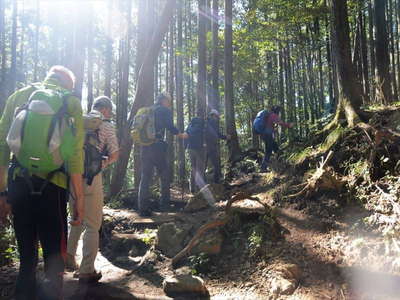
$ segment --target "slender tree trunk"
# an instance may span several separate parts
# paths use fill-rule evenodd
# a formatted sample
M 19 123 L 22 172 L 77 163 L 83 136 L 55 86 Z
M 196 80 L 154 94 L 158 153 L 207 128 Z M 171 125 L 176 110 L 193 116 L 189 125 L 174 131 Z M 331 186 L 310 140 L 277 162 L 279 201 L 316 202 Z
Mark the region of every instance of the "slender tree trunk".
M 33 81 L 36 82 L 38 81 L 38 73 L 39 53 L 39 42 L 40 36 L 39 38 L 40 28 L 40 0 L 36 0 L 36 11 L 35 30 L 34 50 L 34 67 L 33 73 L 34 71 L 33 77 Z
M 390 48 L 391 62 L 390 64 L 391 68 L 390 73 L 391 77 L 391 81 L 393 89 L 393 93 L 392 97 L 393 101 L 398 98 L 398 93 L 396 77 L 396 68 L 395 43 L 394 32 L 393 28 L 395 25 L 393 21 L 393 0 L 389 0 L 389 6 L 387 9 L 388 21 L 388 25 L 390 36 Z
M 240 148 L 236 129 L 235 116 L 234 102 L 233 87 L 233 51 L 232 28 L 232 12 L 233 0 L 225 0 L 225 39 L 224 43 L 225 49 L 224 53 L 225 93 L 225 125 L 227 133 L 231 138 L 228 144 L 229 150 L 229 160 L 234 161 L 239 156 L 241 151 Z
M 177 125 L 180 132 L 184 132 L 184 118 L 183 93 L 184 95 L 183 87 L 184 89 L 183 82 L 183 24 L 183 3 L 179 1 L 178 5 L 177 32 L 177 48 L 179 52 L 176 56 L 176 82 L 177 116 Z M 179 182 L 182 187 L 185 177 L 185 157 L 183 141 L 184 140 L 178 139 L 178 172 Z
M 374 15 L 372 5 L 372 1 L 374 0 L 368 0 L 368 12 L 369 20 L 368 25 L 369 39 L 370 59 L 371 71 L 372 83 L 374 88 L 371 89 L 371 99 L 376 100 L 376 63 L 375 48 L 374 27 Z
M 213 108 L 220 112 L 220 105 L 219 82 L 219 38 L 218 34 L 219 30 L 219 0 L 213 0 L 212 5 L 212 14 L 211 12 L 213 22 L 212 23 L 212 44 L 211 77 L 212 82 L 211 95 L 211 101 L 210 108 Z M 218 151 L 218 165 L 217 167 L 220 171 L 221 167 L 221 154 L 219 142 L 217 147 Z M 218 122 L 218 128 L 220 125 L 219 120 Z
M 111 81 L 113 53 L 113 44 L 111 26 L 112 28 L 112 18 L 113 0 L 108 0 L 107 7 L 107 20 L 106 39 L 105 62 L 105 77 L 104 94 L 109 97 L 111 97 Z
M 19 1 L 15 0 L 13 2 L 12 24 L 12 29 L 11 50 L 11 64 L 10 75 L 8 84 L 9 84 L 8 94 L 10 94 L 15 91 L 16 86 L 17 68 L 17 45 L 18 41 L 17 36 L 17 27 L 18 19 L 17 21 L 18 11 L 18 2 Z
M 206 14 L 206 0 L 199 0 L 198 5 L 198 67 L 197 90 L 197 115 L 202 118 L 204 118 L 206 114 L 206 64 L 207 62 L 206 58 L 207 54 L 206 47 L 206 29 L 207 25 Z
M 147 53 L 139 73 L 137 88 L 132 107 L 129 116 L 127 124 L 123 131 L 123 138 L 121 139 L 120 150 L 121 155 L 115 167 L 110 188 L 110 195 L 113 197 L 119 193 L 123 185 L 132 146 L 132 140 L 129 134 L 131 125 L 135 115 L 139 109 L 145 105 L 145 98 L 143 97 L 149 87 L 149 83 L 153 80 L 153 68 L 158 56 L 163 40 L 168 29 L 168 25 L 172 19 L 176 5 L 176 0 L 169 0 L 165 5 L 158 25 L 155 31 Z
M 87 100 L 87 111 L 90 113 L 94 98 L 93 95 L 93 77 L 94 59 L 93 54 L 94 56 L 94 50 L 93 52 L 94 44 L 93 45 L 94 37 L 94 21 L 92 13 L 91 15 L 90 13 L 88 30 L 87 53 L 87 59 L 88 63 L 87 74 L 87 87 L 88 91 Z
M 390 66 L 390 61 L 388 45 L 388 36 L 386 16 L 385 14 L 386 2 L 388 0 L 374 0 L 374 10 L 376 34 L 376 47 L 377 79 L 377 96 L 379 101 L 383 103 L 391 103 L 392 99 L 391 82 L 389 64 Z
M 0 44 L 1 64 L 0 79 L 0 83 L 2 83 L 5 81 L 6 63 L 7 58 L 6 57 L 6 52 L 5 23 L 5 0 L 0 0 Z

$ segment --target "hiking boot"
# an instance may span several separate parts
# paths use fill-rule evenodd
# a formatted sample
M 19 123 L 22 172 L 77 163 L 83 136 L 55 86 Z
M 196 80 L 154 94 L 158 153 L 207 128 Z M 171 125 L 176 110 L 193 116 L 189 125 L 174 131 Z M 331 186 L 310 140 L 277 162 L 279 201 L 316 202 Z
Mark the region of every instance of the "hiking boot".
M 77 263 L 76 264 L 75 256 L 72 255 L 67 253 L 66 257 L 65 266 L 66 271 L 72 272 L 78 270 L 79 267 Z
M 78 277 L 79 279 L 79 283 L 89 284 L 92 283 L 97 283 L 102 277 L 102 275 L 100 271 L 95 271 L 91 273 L 80 273 Z

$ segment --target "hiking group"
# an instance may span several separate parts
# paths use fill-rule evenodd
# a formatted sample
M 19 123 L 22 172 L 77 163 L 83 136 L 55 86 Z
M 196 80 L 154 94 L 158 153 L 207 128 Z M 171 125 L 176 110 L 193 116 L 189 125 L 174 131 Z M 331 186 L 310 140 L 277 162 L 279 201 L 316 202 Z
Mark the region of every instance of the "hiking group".
M 83 114 L 80 101 L 73 93 L 75 78 L 70 70 L 62 66 L 52 66 L 43 82 L 31 84 L 13 93 L 7 100 L 0 122 L 0 223 L 5 224 L 11 211 L 20 262 L 15 291 L 15 299 L 62 299 L 64 268 L 75 270 L 80 283 L 97 282 L 103 275 L 93 267 L 99 248 L 99 232 L 102 222 L 103 196 L 102 170 L 119 159 L 119 147 L 115 127 L 112 122 L 114 105 L 108 96 L 96 97 L 90 112 Z M 196 117 L 191 120 L 185 132 L 181 132 L 174 126 L 170 95 L 162 93 L 157 97 L 155 105 L 139 109 L 132 125 L 132 136 L 135 146 L 141 146 L 141 173 L 138 197 L 138 211 L 141 216 L 150 216 L 152 212 L 150 205 L 149 189 L 155 168 L 161 181 L 159 209 L 165 211 L 170 210 L 170 189 L 171 177 L 168 167 L 167 155 L 168 145 L 164 139 L 166 130 L 184 141 L 191 162 L 190 192 L 195 193 L 206 185 L 205 171 L 208 160 L 213 166 L 213 182 L 218 183 L 222 178 L 219 157 L 219 140 L 230 140 L 230 135 L 224 136 L 219 129 L 219 112 L 212 108 L 206 117 Z M 274 139 L 274 129 L 276 124 L 286 127 L 293 126 L 279 119 L 280 107 L 273 107 L 269 112 L 261 111 L 254 121 L 253 128 L 265 142 L 265 155 L 260 170 L 266 172 L 272 151 L 278 152 L 278 146 Z M 38 262 L 38 240 L 42 248 L 44 263 L 44 278 L 40 283 L 36 283 L 36 269 Z M 83 233 L 82 260 L 79 267 L 75 260 L 78 241 Z M 70 229 L 68 236 L 67 203 L 69 201 Z

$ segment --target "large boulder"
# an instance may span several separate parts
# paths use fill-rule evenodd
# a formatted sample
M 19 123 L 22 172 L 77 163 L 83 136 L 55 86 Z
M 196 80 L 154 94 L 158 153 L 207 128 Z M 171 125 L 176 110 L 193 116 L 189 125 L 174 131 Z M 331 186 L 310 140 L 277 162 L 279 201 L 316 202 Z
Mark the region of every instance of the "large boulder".
M 162 253 L 168 257 L 174 257 L 178 252 L 182 250 L 185 245 L 186 239 L 187 238 L 191 228 L 191 225 L 181 225 L 173 223 L 165 223 L 159 227 L 157 234 L 156 243 L 156 248 L 160 250 Z
M 187 274 L 185 275 L 177 275 L 166 278 L 163 283 L 163 287 L 165 294 L 171 297 L 184 296 L 188 296 L 190 295 L 194 297 L 194 295 L 204 297 L 209 297 L 209 293 L 203 281 L 200 277 Z
M 203 187 L 200 191 L 190 198 L 184 210 L 187 212 L 192 212 L 200 210 L 213 205 L 217 202 L 225 199 L 225 189 L 224 185 L 220 184 L 208 184 Z

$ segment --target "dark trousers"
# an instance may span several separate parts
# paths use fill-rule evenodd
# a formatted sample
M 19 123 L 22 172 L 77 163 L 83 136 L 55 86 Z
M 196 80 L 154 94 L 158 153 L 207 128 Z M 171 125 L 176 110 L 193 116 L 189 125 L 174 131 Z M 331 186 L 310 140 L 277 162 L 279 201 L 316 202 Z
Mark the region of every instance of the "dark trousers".
M 204 176 L 205 168 L 204 150 L 202 149 L 189 149 L 189 154 L 191 165 L 190 191 L 193 193 L 196 192 L 202 188 L 205 184 Z
M 207 162 L 210 161 L 213 168 L 213 182 L 215 183 L 219 183 L 221 176 L 221 171 L 219 162 L 218 151 L 217 147 L 207 147 Z
M 152 178 L 154 172 L 154 168 L 156 168 L 161 182 L 161 193 L 160 206 L 168 206 L 170 199 L 170 174 L 168 169 L 167 158 L 167 144 L 164 142 L 157 142 L 149 146 L 142 146 L 141 153 L 141 180 L 139 186 L 138 204 L 139 208 L 139 212 L 145 213 L 144 212 L 149 209 L 148 196 L 149 198 L 149 188 Z
M 261 170 L 266 170 L 266 169 L 268 166 L 272 153 L 272 152 L 276 153 L 279 149 L 278 145 L 275 141 L 272 132 L 268 132 L 264 134 L 263 133 L 262 138 L 265 144 L 265 152 L 263 160 L 261 166 Z
M 32 195 L 26 180 L 20 177 L 15 177 L 17 178 L 9 183 L 9 197 L 11 201 L 14 227 L 20 258 L 20 267 L 16 285 L 15 300 L 54 300 L 62 299 L 64 263 L 66 252 L 67 220 L 66 205 L 66 190 L 50 183 L 44 188 L 42 195 Z M 37 289 L 36 282 L 36 269 L 38 262 L 38 242 L 39 240 L 43 251 L 45 278 Z M 39 190 L 43 183 L 43 179 L 33 176 L 31 181 L 35 190 Z

